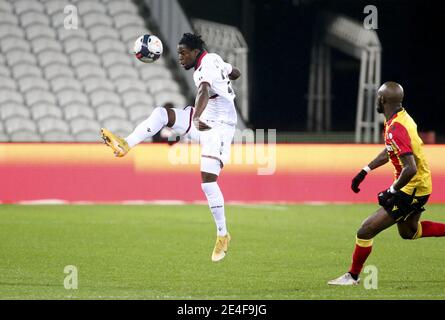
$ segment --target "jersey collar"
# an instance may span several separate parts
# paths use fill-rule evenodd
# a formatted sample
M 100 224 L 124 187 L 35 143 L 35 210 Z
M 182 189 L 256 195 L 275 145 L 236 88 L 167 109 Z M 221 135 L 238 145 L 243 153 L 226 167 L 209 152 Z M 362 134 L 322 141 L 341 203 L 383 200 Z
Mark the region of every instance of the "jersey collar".
M 385 123 L 389 126 L 398 115 L 405 111 L 405 110 L 402 106 L 402 109 L 391 116 L 391 118 Z
M 203 57 L 207 55 L 207 51 L 205 50 L 204 50 L 198 55 L 197 60 L 197 61 L 194 68 L 196 70 L 200 67 Z

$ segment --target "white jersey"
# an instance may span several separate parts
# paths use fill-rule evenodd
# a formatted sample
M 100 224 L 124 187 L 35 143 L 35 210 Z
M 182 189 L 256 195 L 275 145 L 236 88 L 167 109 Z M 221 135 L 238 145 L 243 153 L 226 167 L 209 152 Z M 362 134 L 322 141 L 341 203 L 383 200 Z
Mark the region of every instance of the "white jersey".
M 207 53 L 205 50 L 197 63 L 193 76 L 196 87 L 199 87 L 203 82 L 207 82 L 210 86 L 210 90 L 209 92 L 210 98 L 208 103 L 200 118 L 203 122 L 210 121 L 217 121 L 232 125 L 235 125 L 237 121 L 237 116 L 234 102 L 235 94 L 230 82 L 229 75 L 232 71 L 232 66 L 228 63 L 224 62 L 220 56 L 214 53 Z

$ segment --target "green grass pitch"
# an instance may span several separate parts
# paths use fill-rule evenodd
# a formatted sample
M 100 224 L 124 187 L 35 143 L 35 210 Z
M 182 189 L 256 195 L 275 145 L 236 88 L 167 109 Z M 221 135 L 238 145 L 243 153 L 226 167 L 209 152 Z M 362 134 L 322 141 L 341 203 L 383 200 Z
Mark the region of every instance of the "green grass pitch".
M 378 272 L 378 289 L 365 289 L 363 283 L 356 287 L 329 287 L 325 282 L 348 271 L 355 239 L 355 233 L 362 220 L 376 209 L 375 205 L 226 206 L 226 216 L 232 239 L 228 254 L 222 262 L 214 263 L 210 259 L 215 239 L 215 227 L 207 205 L 160 206 L 156 205 L 110 206 L 30 206 L 0 205 L 0 299 L 262 299 L 445 299 L 445 238 L 432 238 L 409 241 L 400 239 L 395 226 L 386 230 L 375 239 L 372 253 L 366 265 L 376 265 Z M 77 266 L 78 290 L 64 289 L 64 268 L 68 265 Z M 428 205 L 423 218 L 445 222 L 445 205 Z

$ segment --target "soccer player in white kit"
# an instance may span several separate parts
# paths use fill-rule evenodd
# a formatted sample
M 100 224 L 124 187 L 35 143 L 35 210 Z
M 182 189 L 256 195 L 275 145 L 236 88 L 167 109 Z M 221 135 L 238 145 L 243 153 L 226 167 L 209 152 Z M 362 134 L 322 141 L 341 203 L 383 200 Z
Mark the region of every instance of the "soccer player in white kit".
M 201 148 L 201 166 L 202 189 L 205 194 L 217 228 L 217 239 L 212 255 L 212 261 L 216 262 L 222 260 L 226 255 L 230 238 L 226 225 L 224 206 L 224 197 L 218 185 L 217 180 L 223 166 L 230 158 L 230 150 L 235 131 L 237 116 L 234 103 L 235 94 L 231 85 L 231 80 L 236 80 L 241 75 L 238 69 L 223 61 L 221 57 L 214 53 L 209 53 L 204 49 L 205 44 L 200 36 L 186 32 L 178 44 L 178 56 L 180 64 L 187 70 L 194 69 L 193 79 L 198 90 L 194 107 L 189 106 L 182 109 L 157 107 L 147 119 L 137 126 L 133 132 L 125 139 L 117 136 L 105 129 L 100 130 L 105 143 L 113 149 L 115 156 L 122 157 L 134 146 L 157 133 L 165 126 L 169 127 L 181 135 L 188 135 L 193 141 L 199 141 Z

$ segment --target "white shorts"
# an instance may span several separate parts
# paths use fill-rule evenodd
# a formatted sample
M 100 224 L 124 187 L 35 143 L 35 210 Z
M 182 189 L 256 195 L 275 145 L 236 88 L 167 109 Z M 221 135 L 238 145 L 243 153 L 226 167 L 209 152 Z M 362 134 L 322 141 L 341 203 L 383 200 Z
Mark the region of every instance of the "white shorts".
M 194 109 L 195 108 L 189 107 L 182 109 L 174 108 L 176 116 L 176 121 L 172 128 L 174 130 L 179 134 L 185 136 L 195 142 L 199 142 L 201 147 L 201 171 L 212 173 L 218 175 L 220 170 L 230 159 L 231 145 L 235 132 L 236 126 L 223 123 L 218 121 L 204 120 L 204 122 L 212 129 L 204 131 L 200 131 L 193 125 L 192 120 Z

